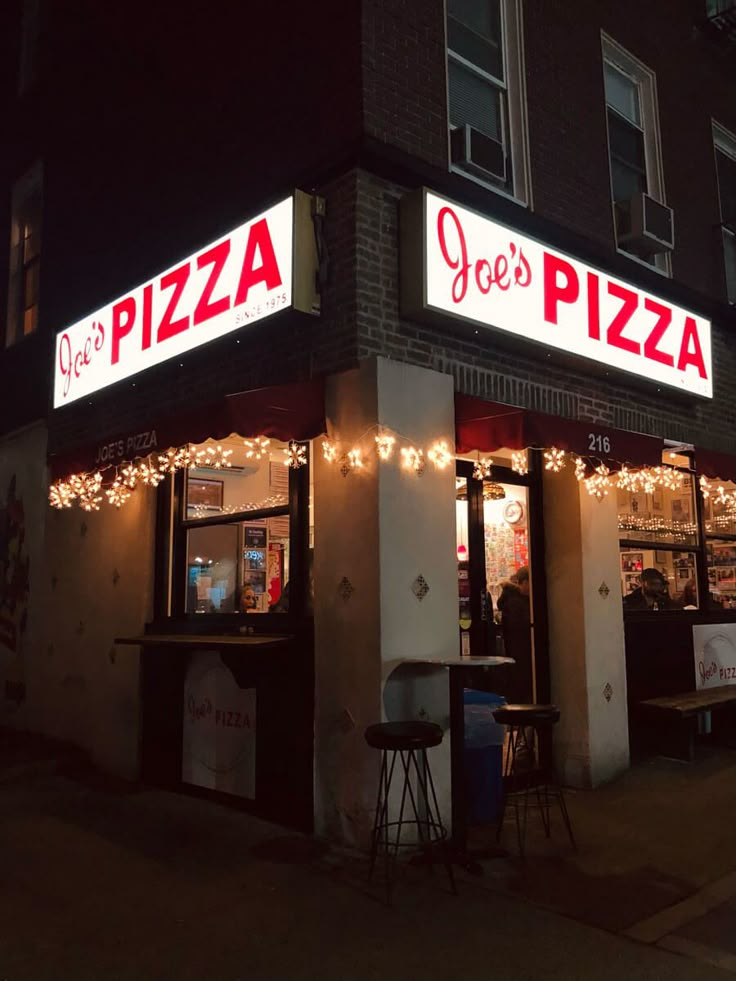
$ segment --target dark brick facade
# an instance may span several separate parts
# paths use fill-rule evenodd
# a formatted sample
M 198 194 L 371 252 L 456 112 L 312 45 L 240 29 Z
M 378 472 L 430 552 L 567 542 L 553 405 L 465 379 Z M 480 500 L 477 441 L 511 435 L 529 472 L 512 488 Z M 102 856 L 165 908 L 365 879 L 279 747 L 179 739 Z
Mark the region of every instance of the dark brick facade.
M 40 335 L 0 354 L 0 392 L 16 392 L 0 416 L 0 431 L 9 431 L 46 413 L 53 333 L 223 233 L 295 186 L 325 194 L 330 272 L 319 320 L 288 313 L 184 357 L 157 367 L 79 405 L 51 414 L 51 444 L 58 448 L 143 424 L 150 415 L 228 392 L 340 370 L 379 354 L 452 373 L 458 390 L 546 411 L 735 450 L 736 398 L 733 389 L 736 317 L 726 303 L 710 117 L 736 132 L 736 84 L 731 51 L 702 27 L 701 6 L 693 0 L 593 4 L 580 0 L 527 0 L 522 5 L 533 206 L 526 208 L 448 171 L 445 34 L 443 0 L 367 0 L 247 11 L 237 4 L 221 4 L 203 28 L 200 4 L 153 9 L 139 0 L 114 10 L 87 0 L 50 7 L 55 18 L 45 33 L 44 84 L 20 101 L 12 94 L 13 72 L 3 73 L 11 147 L 2 172 L 6 185 L 39 155 L 47 167 Z M 428 327 L 399 318 L 398 201 L 403 192 L 425 184 L 673 301 L 702 310 L 714 319 L 715 399 L 694 403 L 618 378 L 588 375 L 583 367 L 509 346 L 490 335 L 474 340 L 452 328 Z M 666 199 L 675 212 L 677 240 L 671 281 L 614 251 L 602 76 L 601 29 L 656 72 Z M 17 36 L 17 1 L 4 16 Z M 0 260 L 7 269 L 7 236 L 0 236 Z M 3 276 L 0 309 L 6 307 Z

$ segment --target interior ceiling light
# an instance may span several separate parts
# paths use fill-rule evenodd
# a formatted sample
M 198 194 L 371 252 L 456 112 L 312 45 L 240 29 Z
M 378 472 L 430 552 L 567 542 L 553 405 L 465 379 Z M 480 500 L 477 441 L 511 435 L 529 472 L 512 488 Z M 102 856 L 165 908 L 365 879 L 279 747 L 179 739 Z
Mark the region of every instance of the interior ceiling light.
M 483 500 L 498 500 L 503 499 L 507 496 L 504 489 L 500 484 L 490 481 L 492 482 L 484 482 L 483 487 Z

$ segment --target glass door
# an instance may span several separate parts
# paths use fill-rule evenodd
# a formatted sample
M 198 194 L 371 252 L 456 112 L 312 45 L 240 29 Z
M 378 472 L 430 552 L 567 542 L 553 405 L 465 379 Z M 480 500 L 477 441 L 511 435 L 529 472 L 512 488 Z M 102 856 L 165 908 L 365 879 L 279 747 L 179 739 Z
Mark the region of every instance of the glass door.
M 541 691 L 548 689 L 546 665 L 537 665 L 535 654 L 542 635 L 546 635 L 546 601 L 543 576 L 541 510 L 541 482 L 531 474 L 522 476 L 508 467 L 494 465 L 489 475 L 481 480 L 473 477 L 473 461 L 458 459 L 456 474 L 456 507 L 459 631 L 460 652 L 465 655 L 486 656 L 501 654 L 514 658 L 516 663 L 508 668 L 494 669 L 494 682 L 509 701 L 524 702 L 539 700 Z M 535 568 L 534 561 L 538 554 L 540 569 Z

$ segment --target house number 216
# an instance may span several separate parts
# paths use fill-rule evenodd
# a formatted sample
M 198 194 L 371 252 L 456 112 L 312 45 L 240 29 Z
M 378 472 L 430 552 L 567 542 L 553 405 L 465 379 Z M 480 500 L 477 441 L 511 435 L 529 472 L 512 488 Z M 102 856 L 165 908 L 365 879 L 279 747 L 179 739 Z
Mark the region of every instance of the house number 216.
M 592 451 L 596 451 L 605 453 L 609 453 L 611 449 L 611 445 L 609 436 L 603 436 L 599 434 L 589 433 L 588 436 L 589 444 L 588 448 Z

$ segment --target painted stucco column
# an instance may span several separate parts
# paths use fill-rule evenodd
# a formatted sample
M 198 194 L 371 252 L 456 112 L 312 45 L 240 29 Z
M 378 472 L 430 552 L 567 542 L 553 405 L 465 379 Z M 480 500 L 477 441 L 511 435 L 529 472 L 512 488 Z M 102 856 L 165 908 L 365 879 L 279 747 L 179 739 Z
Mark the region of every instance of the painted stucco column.
M 561 719 L 555 731 L 555 755 L 562 779 L 571 786 L 594 787 L 627 769 L 629 760 L 624 634 L 620 584 L 616 492 L 612 491 L 601 501 L 589 495 L 583 483 L 578 483 L 571 465 L 558 474 L 544 474 L 544 524 L 549 616 L 550 665 L 553 701 L 561 708 Z
M 386 720 L 423 719 L 449 727 L 447 669 L 400 667 L 405 658 L 437 659 L 458 653 L 454 460 L 442 471 L 427 460 L 422 475 L 402 468 L 401 448 L 413 445 L 426 453 L 440 439 L 454 452 L 453 378 L 427 370 L 379 358 L 329 380 L 327 395 L 328 431 L 340 451 L 336 463 L 324 461 L 319 441 L 314 456 L 315 723 L 315 807 L 317 832 L 364 846 L 368 841 L 377 790 L 379 753 L 367 747 L 363 735 L 366 725 Z M 442 747 L 429 752 L 444 818 L 449 822 L 449 737 L 446 731 Z M 378 426 L 399 435 L 389 462 L 377 458 L 375 442 Z M 342 475 L 340 457 L 354 447 L 361 449 L 364 466 Z

